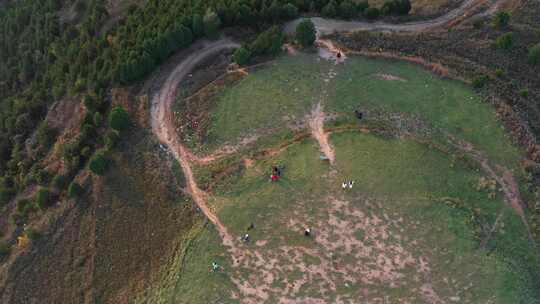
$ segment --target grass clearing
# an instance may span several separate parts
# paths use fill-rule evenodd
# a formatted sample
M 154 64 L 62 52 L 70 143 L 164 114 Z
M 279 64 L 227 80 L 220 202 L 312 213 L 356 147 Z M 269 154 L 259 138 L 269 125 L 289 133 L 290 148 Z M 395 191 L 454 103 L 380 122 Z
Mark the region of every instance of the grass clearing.
M 260 154 L 269 147 L 278 148 L 306 130 L 305 118 L 315 104 L 321 103 L 331 118 L 326 123 L 327 128 L 357 124 L 351 113 L 357 108 L 372 113 L 379 111 L 398 117 L 392 124 L 406 123 L 405 117 L 414 117 L 437 132 L 422 134 L 425 141 L 444 145 L 446 132 L 471 143 L 494 163 L 516 169 L 522 153 L 512 145 L 498 122 L 493 109 L 481 101 L 470 88 L 457 82 L 442 80 L 408 63 L 349 58 L 344 65 L 336 66 L 307 53 L 279 59 L 269 66 L 251 73 L 216 97 L 208 139 L 206 146 L 216 148 L 225 143 L 233 144 L 254 133 L 261 134 L 257 141 L 234 155 L 207 166 L 198 166 L 195 171 L 200 185 L 212 185 L 208 202 L 230 233 L 237 237 L 242 254 L 231 258 L 221 244 L 214 229 L 205 229 L 186 255 L 184 267 L 179 271 L 174 303 L 242 302 L 251 303 L 276 303 L 283 301 L 339 303 L 366 302 L 406 302 L 507 303 L 537 303 L 540 297 L 535 287 L 540 281 L 540 264 L 529 243 L 525 228 L 514 211 L 506 205 L 501 194 L 477 188 L 483 173 L 453 153 L 440 151 L 413 139 L 414 135 L 386 136 L 350 131 L 331 134 L 329 140 L 336 153 L 336 165 L 322 161 L 319 143 L 309 137 L 302 137 L 278 153 Z M 283 177 L 277 182 L 269 182 L 270 168 L 274 165 L 283 166 Z M 213 273 L 208 271 L 213 260 L 225 266 L 224 273 Z M 343 191 L 340 185 L 345 180 L 355 180 L 354 188 Z M 312 237 L 304 237 L 303 230 L 307 227 L 314 229 Z M 250 241 L 242 244 L 240 237 L 249 232 Z M 373 125 L 389 123 L 384 121 L 370 121 Z

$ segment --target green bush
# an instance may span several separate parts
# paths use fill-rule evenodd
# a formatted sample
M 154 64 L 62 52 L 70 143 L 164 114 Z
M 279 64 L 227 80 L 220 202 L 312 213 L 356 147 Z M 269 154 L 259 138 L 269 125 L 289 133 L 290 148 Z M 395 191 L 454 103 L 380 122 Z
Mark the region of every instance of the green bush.
M 529 95 L 529 90 L 527 89 L 522 89 L 521 91 L 520 89 L 519 95 L 524 98 L 527 98 Z
M 502 28 L 507 27 L 510 21 L 510 17 L 511 17 L 510 13 L 503 11 L 499 11 L 495 16 L 493 20 L 493 25 L 498 28 Z
M 15 195 L 16 194 L 14 189 L 10 187 L 1 187 L 0 190 L 0 206 L 3 206 L 7 204 Z
M 514 34 L 510 32 L 511 33 L 506 33 L 502 35 L 497 38 L 495 43 L 496 47 L 502 49 L 506 50 L 510 50 L 513 46 L 514 42 Z
M 29 239 L 33 241 L 40 239 L 43 236 L 37 230 L 29 228 L 30 229 L 26 229 L 25 234 L 28 238 Z
M 130 125 L 131 124 L 129 115 L 124 108 L 120 106 L 116 106 L 115 108 L 111 110 L 111 112 L 109 116 L 109 121 L 111 128 L 118 131 L 122 131 L 127 129 Z
M 102 152 L 97 152 L 90 160 L 89 167 L 92 172 L 97 175 L 101 175 L 105 174 L 105 173 L 108 168 L 108 161 Z
M 92 149 L 88 146 L 86 146 L 82 148 L 80 154 L 85 158 L 89 158 L 91 156 L 92 152 Z
M 84 124 L 81 128 L 81 138 L 83 142 L 89 141 L 96 138 L 96 131 L 94 125 L 92 124 Z
M 74 198 L 78 197 L 82 194 L 84 190 L 81 185 L 74 181 L 69 185 L 68 190 L 68 196 L 72 198 Z
M 299 13 L 298 10 L 298 8 L 294 5 L 290 3 L 288 3 L 284 5 L 282 11 L 283 9 L 283 17 L 286 19 L 292 19 L 297 17 Z
M 221 25 L 221 21 L 218 15 L 213 10 L 209 8 L 206 13 L 203 19 L 204 26 L 204 30 L 205 34 L 208 38 L 213 38 L 211 39 L 217 38 L 218 34 L 218 31 Z
M 250 49 L 253 55 L 277 55 L 281 51 L 284 40 L 284 36 L 282 32 L 279 27 L 274 26 L 269 29 L 258 35 L 254 42 L 250 45 Z
M 500 78 L 504 76 L 505 75 L 504 70 L 503 70 L 499 68 L 495 70 L 495 75 Z
M 118 132 L 119 131 L 112 130 L 110 130 L 106 133 L 105 138 L 105 144 L 107 149 L 110 150 L 116 147 L 116 146 L 120 140 L 120 136 Z
M 247 64 L 250 60 L 251 56 L 251 52 L 246 48 L 245 47 L 241 47 L 234 51 L 233 58 L 234 62 L 235 62 L 239 65 L 243 65 Z
M 102 124 L 103 120 L 103 115 L 99 112 L 95 112 L 94 114 L 93 121 L 95 126 L 100 126 Z
M 380 10 L 377 8 L 373 7 L 369 7 L 364 11 L 365 17 L 371 20 L 377 19 L 380 15 Z
M 34 207 L 31 201 L 27 199 L 21 199 L 21 200 L 17 202 L 17 209 L 16 207 L 17 212 L 23 215 L 23 216 L 27 216 L 28 214 L 29 213 L 33 211 Z
M 52 182 L 52 186 L 58 190 L 62 190 L 66 185 L 67 180 L 65 176 L 60 174 L 58 174 L 53 178 Z
M 11 247 L 5 242 L 4 241 L 0 241 L 0 257 L 3 257 L 9 255 L 11 251 Z
M 381 13 L 385 15 L 407 15 L 410 11 L 412 8 L 411 4 L 409 0 L 386 0 L 381 9 Z
M 536 65 L 540 64 L 540 42 L 529 49 L 528 56 L 529 63 Z
M 47 185 L 50 183 L 51 179 L 51 174 L 47 170 L 43 169 L 36 171 L 36 180 L 38 184 L 43 185 Z
M 472 83 L 473 87 L 478 89 L 482 88 L 486 85 L 489 80 L 488 76 L 484 75 L 480 75 L 474 78 Z
M 356 17 L 357 13 L 356 9 L 357 7 L 353 1 L 349 0 L 346 0 L 340 3 L 338 12 L 340 17 L 346 19 L 348 19 Z
M 313 23 L 310 19 L 305 19 L 299 23 L 296 28 L 296 40 L 304 47 L 312 46 L 316 39 L 316 31 L 315 27 Z
M 192 26 L 191 26 L 194 37 L 199 38 L 197 37 L 202 37 L 204 34 L 204 27 L 203 18 L 198 14 L 194 14 L 192 18 Z
M 47 122 L 43 121 L 39 126 L 37 130 L 37 140 L 39 145 L 47 149 L 50 148 L 55 141 L 57 136 L 57 130 L 49 126 Z
M 51 195 L 50 191 L 46 188 L 44 187 L 40 187 L 37 192 L 35 198 L 37 206 L 42 210 L 44 210 L 51 206 L 53 201 Z
M 473 28 L 477 29 L 481 29 L 484 26 L 485 22 L 484 18 L 475 18 L 472 23 L 473 27 Z
M 366 9 L 370 8 L 369 7 L 369 2 L 365 0 L 364 0 L 356 3 L 356 11 L 359 13 L 364 13 Z
M 326 6 L 325 5 L 321 11 L 321 14 L 326 17 L 332 18 L 337 16 L 337 4 L 335 0 L 331 0 Z

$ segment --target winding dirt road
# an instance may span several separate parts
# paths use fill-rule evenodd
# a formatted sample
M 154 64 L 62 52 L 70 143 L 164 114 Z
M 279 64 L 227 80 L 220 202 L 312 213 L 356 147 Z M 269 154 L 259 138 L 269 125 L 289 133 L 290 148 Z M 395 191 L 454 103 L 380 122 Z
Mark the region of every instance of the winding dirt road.
M 227 39 L 223 39 L 213 42 L 207 43 L 203 49 L 187 57 L 174 69 L 160 89 L 158 93 L 152 98 L 151 117 L 151 123 L 153 132 L 161 142 L 168 146 L 170 150 L 179 163 L 184 173 L 188 189 L 193 199 L 198 206 L 207 218 L 214 224 L 222 238 L 224 244 L 232 248 L 235 246 L 232 237 L 216 215 L 211 211 L 206 202 L 206 194 L 198 187 L 191 168 L 190 161 L 190 153 L 181 143 L 175 131 L 173 120 L 172 104 L 176 96 L 178 85 L 197 65 L 209 57 L 222 51 L 239 47 L 240 45 Z
M 317 17 L 310 18 L 316 26 L 319 35 L 325 35 L 330 34 L 335 31 L 343 31 L 348 32 L 364 30 L 369 31 L 413 32 L 417 32 L 435 28 L 450 24 L 457 20 L 463 20 L 472 17 L 477 9 L 482 5 L 489 4 L 489 7 L 478 15 L 486 16 L 495 13 L 502 3 L 508 0 L 465 0 L 459 7 L 439 17 L 428 20 L 394 24 L 382 22 L 373 22 L 347 21 Z M 285 33 L 290 35 L 295 33 L 296 25 L 305 18 L 300 18 L 286 24 L 285 29 Z

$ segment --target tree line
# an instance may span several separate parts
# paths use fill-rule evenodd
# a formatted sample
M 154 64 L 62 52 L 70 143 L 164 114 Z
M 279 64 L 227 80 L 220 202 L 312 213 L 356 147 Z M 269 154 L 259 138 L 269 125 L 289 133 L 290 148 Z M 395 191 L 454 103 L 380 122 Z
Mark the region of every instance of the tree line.
M 272 25 L 297 17 L 300 13 L 307 12 L 333 17 L 352 18 L 367 14 L 368 3 L 348 0 L 172 0 L 148 1 L 143 5 L 130 7 L 126 17 L 116 26 L 105 32 L 103 25 L 109 18 L 106 8 L 106 0 L 20 0 L 10 2 L 0 9 L 0 95 L 0 172 L 3 177 L 0 181 L 0 201 L 4 201 L 24 185 L 21 176 L 26 176 L 35 169 L 35 156 L 28 155 L 26 147 L 27 140 L 36 129 L 40 154 L 44 154 L 54 141 L 58 131 L 51 128 L 43 122 L 48 106 L 65 96 L 88 95 L 106 107 L 96 112 L 107 112 L 105 101 L 107 88 L 116 84 L 126 85 L 141 80 L 172 54 L 202 37 L 215 38 L 220 27 L 239 26 L 251 27 L 264 33 L 245 49 L 244 55 L 271 54 L 284 39 Z M 73 10 L 77 15 L 76 21 L 66 20 L 61 16 Z M 406 3 L 406 0 L 389 0 L 388 3 Z M 393 9 L 401 5 L 390 5 Z

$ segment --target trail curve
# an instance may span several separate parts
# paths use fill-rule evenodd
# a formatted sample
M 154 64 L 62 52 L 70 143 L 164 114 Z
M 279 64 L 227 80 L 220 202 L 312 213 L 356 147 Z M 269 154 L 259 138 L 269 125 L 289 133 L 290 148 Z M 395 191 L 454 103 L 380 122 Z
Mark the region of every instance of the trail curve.
M 382 22 L 383 21 L 375 22 L 349 21 L 316 17 L 310 18 L 314 23 L 319 35 L 325 35 L 330 34 L 335 31 L 340 31 L 349 32 L 362 30 L 371 31 L 411 32 L 416 32 L 436 28 L 451 23 L 456 20 L 462 20 L 473 17 L 473 12 L 480 6 L 490 2 L 490 6 L 483 12 L 478 15 L 485 16 L 495 13 L 502 3 L 508 0 L 465 0 L 460 6 L 450 11 L 443 15 L 433 19 L 401 23 L 397 24 Z M 299 18 L 287 23 L 284 28 L 285 33 L 289 35 L 294 34 L 296 27 L 304 18 Z
M 233 238 L 218 218 L 207 205 L 206 194 L 197 185 L 190 163 L 190 153 L 182 144 L 176 134 L 173 121 L 172 104 L 175 98 L 179 84 L 199 63 L 218 52 L 239 47 L 240 45 L 227 39 L 223 39 L 213 42 L 205 43 L 204 48 L 196 53 L 193 53 L 186 58 L 173 70 L 159 90 L 152 98 L 151 115 L 151 123 L 153 132 L 159 140 L 169 148 L 175 158 L 179 163 L 184 173 L 188 190 L 197 205 L 206 217 L 214 224 L 222 238 L 224 245 L 234 248 Z

